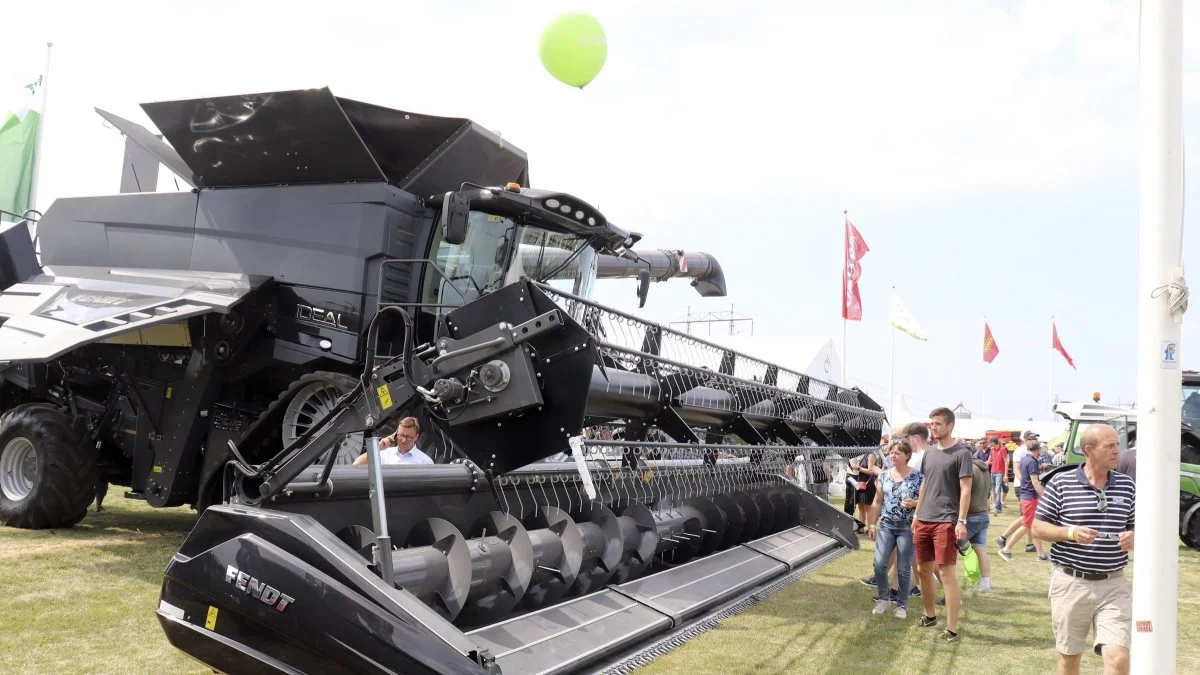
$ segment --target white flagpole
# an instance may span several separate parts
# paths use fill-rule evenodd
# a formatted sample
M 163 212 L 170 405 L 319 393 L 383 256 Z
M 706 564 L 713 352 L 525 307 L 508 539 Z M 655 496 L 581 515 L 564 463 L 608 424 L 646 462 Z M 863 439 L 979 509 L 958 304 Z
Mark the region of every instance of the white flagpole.
M 46 106 L 50 67 L 52 42 L 47 42 L 46 61 L 42 77 L 42 97 L 39 115 L 38 129 L 35 136 L 33 169 L 31 183 L 30 208 L 36 209 L 38 205 L 38 180 L 42 164 L 41 157 L 42 140 L 46 123 L 46 116 L 47 110 Z
M 847 327 L 848 320 L 844 317 L 843 320 L 841 342 L 841 383 L 843 387 L 847 387 L 847 368 L 846 364 L 847 360 L 846 349 Z M 843 312 L 845 311 L 843 307 Z
M 987 362 L 985 358 L 983 361 L 983 372 L 982 393 L 981 412 L 980 414 L 981 418 L 986 418 L 987 386 Z M 987 328 L 986 316 L 984 317 L 985 331 L 985 336 Z
M 890 329 L 889 381 L 888 419 L 891 424 L 895 425 L 894 410 L 894 401 L 895 397 L 894 376 L 895 344 L 895 336 L 896 332 L 895 323 L 895 318 L 893 315 Z M 894 304 L 895 286 L 892 287 L 893 297 L 893 313 L 894 315 Z
M 847 245 L 848 210 L 843 209 L 843 252 L 842 256 L 843 264 L 842 274 L 843 278 L 843 291 L 841 312 L 843 316 L 841 343 L 841 386 L 847 387 L 847 330 L 846 305 L 847 295 L 849 291 L 846 273 L 846 261 L 850 255 Z
M 1049 379 L 1049 395 L 1048 408 L 1047 412 L 1049 421 L 1053 423 L 1054 413 L 1054 370 L 1055 360 L 1054 355 L 1055 351 L 1053 342 L 1054 330 L 1054 317 L 1052 314 L 1052 343 L 1050 347 Z
M 1179 589 L 1178 500 L 1181 408 L 1181 310 L 1172 311 L 1171 302 L 1178 292 L 1171 282 L 1182 279 L 1182 238 L 1184 197 L 1183 116 L 1183 0 L 1142 0 L 1140 7 L 1140 88 L 1139 131 L 1140 159 L 1138 265 L 1137 428 L 1139 452 L 1135 520 L 1136 562 L 1132 581 L 1131 672 L 1167 675 L 1176 673 Z

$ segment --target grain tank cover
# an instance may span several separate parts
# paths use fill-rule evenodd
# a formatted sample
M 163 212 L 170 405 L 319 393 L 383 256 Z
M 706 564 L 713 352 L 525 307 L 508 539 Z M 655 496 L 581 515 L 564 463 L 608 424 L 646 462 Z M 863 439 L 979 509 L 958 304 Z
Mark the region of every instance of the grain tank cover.
M 421 197 L 457 189 L 464 180 L 485 185 L 503 185 L 511 181 L 528 187 L 528 161 L 525 153 L 469 119 L 416 114 L 335 97 L 328 88 L 322 88 L 147 103 L 141 107 L 189 167 L 199 188 L 210 188 L 384 180 Z

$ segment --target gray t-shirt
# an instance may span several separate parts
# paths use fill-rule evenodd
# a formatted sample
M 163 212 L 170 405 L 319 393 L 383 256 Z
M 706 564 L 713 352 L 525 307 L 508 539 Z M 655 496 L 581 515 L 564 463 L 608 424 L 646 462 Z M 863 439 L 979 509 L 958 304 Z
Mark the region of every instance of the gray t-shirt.
M 915 516 L 917 520 L 930 523 L 943 522 L 957 522 L 959 515 L 960 485 L 958 479 L 972 475 L 972 456 L 970 448 L 964 444 L 957 444 L 948 449 L 942 449 L 931 445 L 925 452 L 920 470 L 923 475 L 924 487 L 924 495 Z

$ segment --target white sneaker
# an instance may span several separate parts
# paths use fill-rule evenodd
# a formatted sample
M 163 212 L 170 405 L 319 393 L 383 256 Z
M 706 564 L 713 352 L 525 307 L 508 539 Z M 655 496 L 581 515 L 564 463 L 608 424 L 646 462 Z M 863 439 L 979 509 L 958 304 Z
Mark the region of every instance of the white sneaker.
M 878 600 L 875 605 L 872 611 L 872 615 L 880 615 L 884 614 L 891 605 L 890 600 Z
M 894 611 L 895 617 L 899 619 L 906 619 L 907 615 L 906 608 L 897 606 Z
M 991 592 L 990 584 L 984 585 L 986 584 L 978 583 L 968 589 L 974 592 Z

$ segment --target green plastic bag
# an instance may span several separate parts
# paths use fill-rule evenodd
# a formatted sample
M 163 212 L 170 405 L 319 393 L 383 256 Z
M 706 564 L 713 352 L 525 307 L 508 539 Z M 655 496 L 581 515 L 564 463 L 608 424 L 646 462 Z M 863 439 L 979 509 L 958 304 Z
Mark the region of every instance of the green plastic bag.
M 968 546 L 963 556 L 964 560 L 964 567 L 965 581 L 968 586 L 973 585 L 979 582 L 982 576 L 979 558 L 973 546 Z

